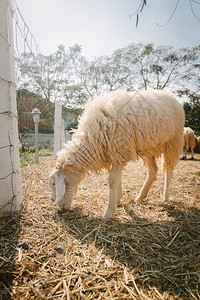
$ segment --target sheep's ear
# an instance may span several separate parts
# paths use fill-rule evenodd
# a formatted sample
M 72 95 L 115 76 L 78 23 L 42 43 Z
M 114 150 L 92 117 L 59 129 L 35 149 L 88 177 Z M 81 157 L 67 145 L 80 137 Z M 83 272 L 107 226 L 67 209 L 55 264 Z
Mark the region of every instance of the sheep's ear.
M 56 189 L 56 202 L 58 203 L 63 197 L 65 193 L 65 183 L 64 179 L 65 177 L 63 173 L 58 174 L 60 175 L 56 175 L 55 181 Z

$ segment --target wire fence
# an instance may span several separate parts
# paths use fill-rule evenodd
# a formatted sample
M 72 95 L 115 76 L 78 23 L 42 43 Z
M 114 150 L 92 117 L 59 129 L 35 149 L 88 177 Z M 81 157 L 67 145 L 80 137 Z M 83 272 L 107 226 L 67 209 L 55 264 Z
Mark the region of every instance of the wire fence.
M 0 215 L 8 214 L 20 210 L 22 205 L 21 190 L 21 177 L 19 148 L 28 148 L 34 144 L 34 138 L 35 125 L 32 115 L 32 111 L 36 108 L 40 110 L 41 114 L 41 118 L 39 124 L 39 139 L 47 139 L 42 141 L 43 144 L 51 147 L 55 144 L 53 123 L 56 118 L 54 118 L 55 102 L 59 97 L 59 91 L 62 83 L 64 71 L 59 68 L 55 75 L 51 70 L 52 80 L 55 84 L 51 95 L 51 88 L 47 91 L 43 90 L 41 85 L 36 85 L 37 80 L 33 77 L 36 69 L 38 78 L 44 82 L 48 82 L 48 67 L 51 62 L 52 56 L 43 56 L 34 36 L 31 32 L 19 8 L 16 0 L 0 0 L 0 63 L 1 67 L 0 72 L 0 150 L 0 162 L 3 166 L 0 170 Z M 62 141 L 65 142 L 64 127 L 58 126 L 58 131 L 62 136 Z M 55 62 L 58 58 L 64 64 L 64 57 L 58 53 Z M 44 136 L 40 137 L 41 133 Z
M 31 134 L 34 132 L 35 128 L 31 112 L 33 109 L 38 108 L 41 112 L 41 119 L 39 125 L 39 132 L 45 134 L 49 133 L 53 134 L 54 107 L 53 103 L 49 103 L 43 96 L 41 90 L 35 88 L 35 83 L 33 77 L 33 73 L 27 65 L 32 61 L 35 64 L 37 64 L 39 59 L 42 55 L 38 44 L 36 40 L 24 18 L 21 12 L 16 0 L 13 0 L 13 20 L 14 38 L 15 60 L 16 75 L 17 97 L 18 122 L 20 137 L 22 139 L 29 134 Z M 43 73 L 43 67 L 41 63 L 38 73 L 41 77 Z M 24 79 L 23 73 L 27 74 L 26 75 L 26 82 Z M 30 84 L 27 87 L 27 82 Z M 27 73 L 26 71 L 24 68 L 27 68 Z M 51 111 L 49 108 L 51 105 Z
M 13 0 L 14 18 L 14 29 L 15 37 L 14 42 L 15 40 L 14 46 L 16 55 L 20 58 L 20 53 L 24 52 L 28 52 L 37 54 L 41 54 L 40 48 L 35 39 L 23 17 L 21 12 L 17 4 L 16 0 Z
M 46 132 L 50 131 L 52 134 L 52 122 L 44 121 L 49 119 L 49 115 L 53 121 L 53 114 L 50 114 L 46 107 L 44 107 L 42 96 L 26 88 L 23 81 L 20 77 L 20 70 L 22 63 L 22 58 L 26 56 L 37 57 L 41 54 L 39 47 L 35 39 L 23 17 L 17 4 L 16 0 L 5 1 L 0 2 L 0 19 L 1 17 L 0 28 L 1 67 L 0 74 L 0 96 L 1 100 L 0 111 L 0 153 L 1 159 L 0 186 L 1 193 L 0 198 L 0 215 L 9 214 L 20 209 L 21 205 L 21 181 L 20 170 L 19 149 L 18 126 L 20 133 L 32 133 L 34 130 L 34 123 L 32 119 L 31 111 L 36 107 L 40 109 L 43 116 L 43 122 L 41 122 L 41 129 Z M 17 103 L 15 101 L 17 93 Z

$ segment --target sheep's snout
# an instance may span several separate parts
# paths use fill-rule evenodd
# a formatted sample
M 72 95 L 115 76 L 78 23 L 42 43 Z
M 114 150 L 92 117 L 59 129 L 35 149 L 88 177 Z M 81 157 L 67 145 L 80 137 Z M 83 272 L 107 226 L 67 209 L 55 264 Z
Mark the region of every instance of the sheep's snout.
M 55 178 L 56 174 L 55 176 L 55 172 L 54 170 L 50 173 L 49 178 L 49 184 L 51 188 L 52 194 L 51 200 L 55 201 L 56 199 L 56 184 L 55 180 L 56 180 Z
M 51 187 L 52 191 L 52 200 L 56 201 L 57 205 L 59 206 L 60 210 L 69 210 L 70 208 L 74 193 L 74 188 L 66 185 L 66 175 L 62 174 L 64 173 L 60 171 L 58 173 L 55 169 L 50 173 L 49 178 L 49 183 Z
M 50 173 L 49 178 L 49 183 L 51 187 L 52 191 L 52 196 L 53 200 L 55 200 L 58 204 L 61 201 L 65 193 L 66 186 L 65 183 L 65 177 L 63 173 L 62 172 L 58 173 L 54 172 L 56 171 L 54 170 Z

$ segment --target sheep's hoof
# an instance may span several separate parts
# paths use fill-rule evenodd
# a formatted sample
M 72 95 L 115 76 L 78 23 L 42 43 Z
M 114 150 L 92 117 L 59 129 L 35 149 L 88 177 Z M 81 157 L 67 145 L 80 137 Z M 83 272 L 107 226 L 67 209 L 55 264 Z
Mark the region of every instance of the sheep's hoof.
M 135 204 L 141 204 L 142 203 L 142 199 L 138 198 L 135 199 Z
M 114 213 L 113 212 L 109 210 L 110 211 L 106 211 L 105 216 L 105 218 L 111 219 L 114 218 Z
M 60 209 L 62 210 L 58 210 L 58 215 L 62 215 L 66 214 L 71 210 L 67 209 Z
M 163 202 L 168 203 L 169 201 L 169 196 L 163 196 L 162 201 Z

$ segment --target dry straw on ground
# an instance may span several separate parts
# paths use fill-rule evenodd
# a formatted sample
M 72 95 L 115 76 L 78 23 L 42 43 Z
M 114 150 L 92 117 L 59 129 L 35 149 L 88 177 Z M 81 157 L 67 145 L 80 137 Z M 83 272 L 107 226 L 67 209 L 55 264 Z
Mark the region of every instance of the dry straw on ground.
M 41 159 L 39 166 L 29 166 L 22 169 L 24 209 L 12 217 L 0 219 L 0 299 L 143 299 L 200 299 L 200 197 L 200 155 L 196 155 L 196 160 L 180 161 L 174 173 L 174 177 L 171 189 L 171 198 L 169 203 L 160 202 L 163 189 L 163 173 L 159 172 L 157 181 L 154 185 L 146 201 L 141 205 L 135 206 L 134 200 L 144 180 L 146 170 L 142 167 L 142 161 L 128 164 L 123 174 L 123 198 L 117 210 L 115 219 L 111 221 L 103 218 L 108 199 L 107 173 L 103 171 L 98 175 L 88 176 L 85 181 L 81 183 L 78 193 L 69 212 L 58 214 L 58 207 L 51 200 L 51 194 L 47 179 L 49 171 L 56 162 L 51 159 Z

